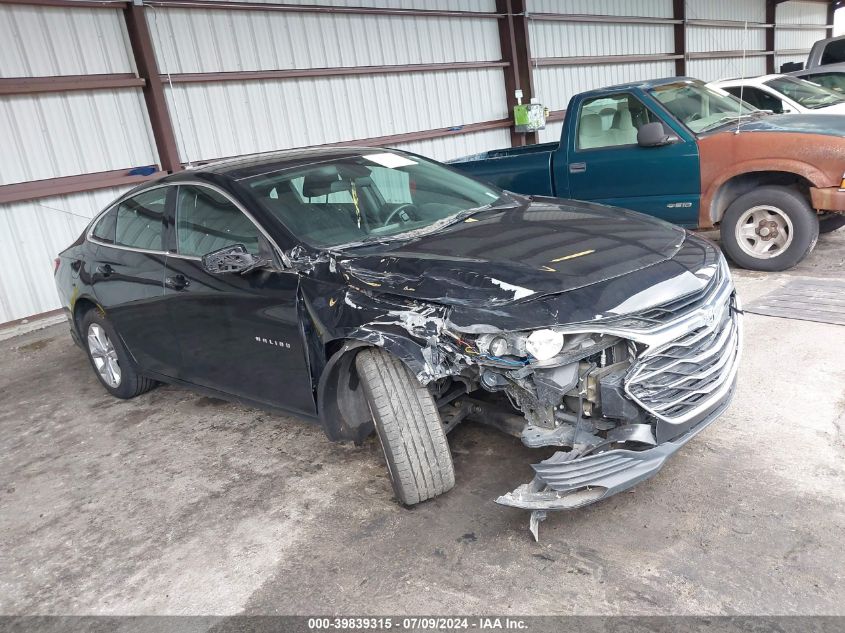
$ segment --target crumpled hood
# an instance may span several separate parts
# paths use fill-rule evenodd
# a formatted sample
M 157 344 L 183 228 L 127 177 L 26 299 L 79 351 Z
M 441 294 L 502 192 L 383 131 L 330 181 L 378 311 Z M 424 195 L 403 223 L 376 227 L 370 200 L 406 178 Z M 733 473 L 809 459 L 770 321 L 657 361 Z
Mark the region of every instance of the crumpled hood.
M 345 253 L 336 263 L 350 285 L 378 293 L 386 293 L 453 306 L 487 308 L 516 303 L 524 303 L 545 295 L 561 293 L 622 276 L 671 258 L 685 241 L 685 232 L 678 227 L 638 213 L 591 203 L 536 197 L 533 202 L 518 207 L 485 211 L 436 233 L 422 236 L 410 242 L 372 246 Z
M 740 132 L 782 132 L 814 134 L 845 137 L 845 117 L 838 114 L 804 113 L 806 114 L 790 114 L 770 115 L 757 119 L 743 122 L 740 126 Z M 735 133 L 737 127 L 722 128 L 718 133 Z

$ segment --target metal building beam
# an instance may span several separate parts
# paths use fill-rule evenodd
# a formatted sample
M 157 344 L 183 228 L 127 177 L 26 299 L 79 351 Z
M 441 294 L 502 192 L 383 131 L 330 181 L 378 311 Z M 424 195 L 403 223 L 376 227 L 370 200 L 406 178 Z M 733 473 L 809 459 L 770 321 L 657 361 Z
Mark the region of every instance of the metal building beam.
M 94 90 L 124 88 L 136 88 L 145 86 L 145 81 L 131 73 L 115 74 L 70 75 L 39 77 L 18 77 L 0 78 L 0 95 L 15 95 L 86 90 Z
M 182 169 L 173 128 L 166 101 L 163 86 L 158 69 L 153 45 L 148 25 L 145 17 L 143 5 L 130 4 L 123 10 L 129 38 L 138 74 L 145 82 L 143 92 L 154 138 L 162 169 L 169 172 L 177 171 Z
M 528 20 L 526 16 L 526 0 L 496 0 L 496 12 L 505 16 L 498 22 L 502 59 L 509 64 L 504 70 L 507 110 L 510 116 L 516 101 L 514 94 L 516 90 L 523 90 L 523 101 L 527 103 L 534 94 L 528 27 Z M 538 142 L 537 133 L 518 133 L 512 129 L 511 134 L 511 146 L 519 146 Z
M 673 0 L 674 36 L 674 54 L 680 56 L 675 58 L 675 73 L 678 77 L 687 75 L 686 64 L 686 4 L 685 0 Z
M 163 172 L 157 172 L 148 176 L 134 175 L 129 175 L 130 169 L 116 170 L 54 178 L 10 184 L 0 186 L 0 204 L 4 204 L 86 191 L 136 184 L 161 176 Z
M 766 29 L 765 36 L 765 50 L 767 54 L 766 61 L 766 70 L 767 74 L 771 74 L 775 72 L 775 28 Z M 776 26 L 776 16 L 777 0 L 766 0 L 765 15 L 765 22 Z
M 440 72 L 460 70 L 475 70 L 493 68 L 507 68 L 509 62 L 501 61 L 474 61 L 472 62 L 457 62 L 418 64 L 330 67 L 294 69 L 247 71 L 238 71 L 170 74 L 169 79 L 172 83 L 204 83 L 234 81 L 277 80 L 282 79 L 320 77 L 425 72 Z
M 303 13 L 318 13 L 397 16 L 497 18 L 503 17 L 496 13 L 460 10 L 416 9 L 381 7 L 310 5 L 289 4 L 272 2 L 242 2 L 238 0 L 229 2 L 214 0 L 145 0 L 145 3 L 158 7 L 169 7 L 183 9 L 259 11 L 269 11 Z

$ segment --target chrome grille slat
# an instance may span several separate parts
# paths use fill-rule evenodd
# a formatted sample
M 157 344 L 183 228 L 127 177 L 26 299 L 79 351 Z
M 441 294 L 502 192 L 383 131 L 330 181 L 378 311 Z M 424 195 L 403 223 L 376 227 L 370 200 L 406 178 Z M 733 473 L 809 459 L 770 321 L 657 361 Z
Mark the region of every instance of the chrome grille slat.
M 630 369 L 625 379 L 625 390 L 638 404 L 657 417 L 671 423 L 681 423 L 699 414 L 720 397 L 734 377 L 739 358 L 741 332 L 738 317 L 732 312 L 733 297 L 729 287 L 730 278 L 720 276 L 716 283 L 711 284 L 695 298 L 685 298 L 665 305 L 667 315 L 672 307 L 681 311 L 682 315 L 674 314 L 673 319 L 689 320 L 698 325 L 691 331 L 687 331 L 676 338 L 655 348 L 647 348 Z M 712 311 L 710 320 L 702 318 L 708 310 Z
M 637 377 L 639 383 L 648 382 L 653 376 L 671 373 L 673 367 L 683 364 L 700 364 L 715 356 L 719 358 L 723 357 L 724 348 L 729 345 L 733 337 L 734 329 L 732 326 L 724 329 L 716 339 L 715 344 L 705 349 L 694 355 L 685 357 L 681 356 L 676 358 L 673 361 L 650 372 L 642 372 Z

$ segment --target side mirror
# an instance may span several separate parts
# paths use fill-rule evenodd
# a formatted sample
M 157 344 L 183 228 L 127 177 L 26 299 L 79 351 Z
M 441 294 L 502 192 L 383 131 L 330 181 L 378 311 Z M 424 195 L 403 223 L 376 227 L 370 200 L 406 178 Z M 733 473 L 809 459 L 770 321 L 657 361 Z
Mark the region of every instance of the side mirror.
M 637 144 L 641 147 L 656 147 L 666 145 L 672 143 L 677 137 L 671 134 L 667 133 L 662 123 L 658 122 L 653 122 L 642 125 L 639 129 L 637 135 Z
M 265 261 L 249 253 L 244 245 L 239 244 L 225 247 L 207 254 L 202 257 L 202 265 L 205 271 L 214 274 L 238 273 L 242 274 L 266 263 Z

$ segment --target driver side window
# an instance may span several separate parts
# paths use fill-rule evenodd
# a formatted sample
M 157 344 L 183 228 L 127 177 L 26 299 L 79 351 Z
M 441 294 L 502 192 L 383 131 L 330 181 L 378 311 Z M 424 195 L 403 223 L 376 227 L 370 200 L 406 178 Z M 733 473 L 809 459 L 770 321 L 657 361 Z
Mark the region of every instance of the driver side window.
M 243 244 L 252 255 L 259 255 L 259 240 L 260 232 L 253 222 L 235 205 L 227 198 L 216 191 L 206 187 L 190 185 L 179 186 L 176 208 L 176 231 L 178 252 L 182 255 L 200 257 L 230 245 Z
M 610 147 L 636 145 L 638 130 L 642 125 L 659 120 L 644 104 L 631 94 L 624 93 L 610 96 L 600 97 L 588 100 L 582 104 L 578 121 L 577 144 L 578 150 Z

